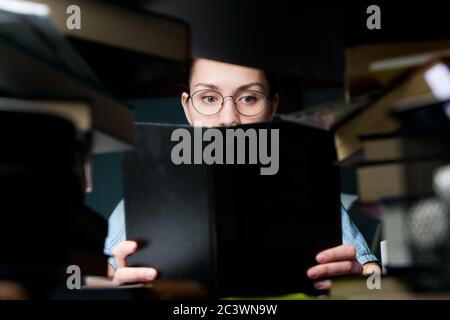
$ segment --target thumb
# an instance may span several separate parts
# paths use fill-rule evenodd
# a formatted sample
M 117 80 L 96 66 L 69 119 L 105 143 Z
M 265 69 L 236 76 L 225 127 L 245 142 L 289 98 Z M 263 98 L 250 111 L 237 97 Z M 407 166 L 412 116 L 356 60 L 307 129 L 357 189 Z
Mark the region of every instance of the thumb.
M 126 258 L 130 255 L 136 252 L 138 247 L 136 242 L 132 241 L 122 241 L 112 249 L 112 254 L 116 261 L 118 268 L 123 268 L 127 266 L 127 263 Z

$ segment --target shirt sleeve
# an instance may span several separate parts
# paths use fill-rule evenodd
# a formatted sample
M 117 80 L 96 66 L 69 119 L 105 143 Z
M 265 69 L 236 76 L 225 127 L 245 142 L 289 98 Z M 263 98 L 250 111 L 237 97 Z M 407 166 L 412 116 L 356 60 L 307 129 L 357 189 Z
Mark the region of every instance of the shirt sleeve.
M 125 225 L 125 219 L 124 202 L 125 201 L 121 200 L 114 210 L 110 217 L 108 221 L 108 233 L 107 237 L 105 241 L 104 250 L 105 255 L 109 256 L 108 263 L 115 269 L 117 269 L 117 264 L 115 260 L 112 256 L 112 251 L 115 246 L 122 241 L 126 240 Z
M 367 244 L 365 239 L 356 226 L 351 220 L 344 206 L 342 204 L 341 209 L 342 235 L 344 245 L 345 244 L 349 244 L 355 247 L 356 251 L 356 257 L 358 262 L 363 265 L 369 262 L 377 262 L 378 260 L 374 254 L 372 253 Z

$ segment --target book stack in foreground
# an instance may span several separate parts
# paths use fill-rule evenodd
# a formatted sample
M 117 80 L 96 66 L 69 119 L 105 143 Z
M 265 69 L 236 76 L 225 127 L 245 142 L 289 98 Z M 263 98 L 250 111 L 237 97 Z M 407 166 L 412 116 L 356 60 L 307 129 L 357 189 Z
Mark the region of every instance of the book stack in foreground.
M 448 288 L 450 284 L 450 272 L 448 268 L 450 256 L 450 208 L 446 196 L 450 191 L 450 172 L 447 166 L 450 162 L 450 106 L 447 102 L 450 98 L 450 64 L 448 44 L 444 41 L 433 47 L 434 51 L 412 55 L 396 51 L 396 55 L 378 60 L 367 61 L 368 71 L 364 76 L 377 84 L 376 88 L 366 85 L 366 91 L 353 87 L 357 81 L 348 73 L 347 85 L 348 101 L 332 103 L 282 117 L 286 119 L 333 131 L 340 164 L 354 169 L 357 177 L 358 202 L 357 207 L 368 214 L 382 219 L 383 238 L 387 241 L 387 252 L 382 263 L 391 271 L 410 276 L 415 288 L 427 289 Z
M 97 213 L 87 207 L 84 202 L 85 192 L 92 188 L 90 161 L 93 153 L 119 152 L 131 148 L 134 142 L 133 111 L 121 100 L 112 95 L 91 66 L 51 21 L 67 15 L 60 5 L 64 1 L 48 1 L 50 6 L 34 2 L 9 0 L 0 2 L 0 146 L 0 200 L 2 204 L 0 234 L 3 255 L 0 259 L 0 281 L 12 281 L 23 287 L 27 298 L 49 298 L 57 292 L 64 297 L 69 291 L 68 282 L 78 288 L 86 275 L 106 276 L 107 258 L 102 251 L 107 233 L 107 222 Z M 90 5 L 89 13 L 83 10 L 88 22 L 79 34 L 90 41 L 125 46 L 125 50 L 152 53 L 161 58 L 178 59 L 186 52 L 187 40 L 183 25 L 149 15 L 147 24 L 141 25 L 145 21 L 145 14 L 136 14 L 128 9 L 109 5 L 99 1 L 84 1 L 85 6 Z M 121 17 L 127 18 L 127 27 L 114 37 L 106 30 L 108 21 L 119 21 Z M 158 41 L 164 33 L 167 37 L 165 42 Z M 146 26 L 148 33 L 137 33 Z M 175 40 L 167 34 L 181 36 Z M 73 281 L 68 281 L 69 275 L 74 275 Z M 173 28 L 173 33 L 164 31 Z

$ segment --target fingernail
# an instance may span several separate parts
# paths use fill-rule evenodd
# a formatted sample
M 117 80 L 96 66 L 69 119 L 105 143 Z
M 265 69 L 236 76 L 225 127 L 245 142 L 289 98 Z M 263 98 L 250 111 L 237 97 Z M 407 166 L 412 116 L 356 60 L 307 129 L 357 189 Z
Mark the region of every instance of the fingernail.
M 154 279 L 156 275 L 156 271 L 152 269 L 151 269 L 147 271 L 146 274 L 146 278 L 150 280 Z
M 307 274 L 309 278 L 313 279 L 317 278 L 319 274 L 318 273 L 316 270 L 312 269 L 308 270 Z
M 323 290 L 328 289 L 328 283 L 326 282 L 319 282 L 315 284 L 315 288 L 319 290 Z
M 129 243 L 128 246 L 128 250 L 134 250 L 135 248 L 135 244 L 133 243 Z
M 323 253 L 322 253 L 318 255 L 317 255 L 316 259 L 318 263 L 325 263 L 327 260 L 327 255 Z
M 319 283 L 314 284 L 315 288 L 319 290 L 321 290 L 325 287 L 324 286 L 323 282 L 319 282 Z

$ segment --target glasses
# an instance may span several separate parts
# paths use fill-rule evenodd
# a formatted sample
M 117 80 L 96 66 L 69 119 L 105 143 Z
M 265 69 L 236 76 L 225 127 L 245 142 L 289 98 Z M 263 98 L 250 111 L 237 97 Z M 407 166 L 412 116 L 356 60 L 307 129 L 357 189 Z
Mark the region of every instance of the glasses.
M 193 106 L 196 111 L 203 115 L 210 116 L 217 114 L 223 107 L 226 98 L 232 98 L 234 101 L 234 106 L 239 113 L 245 116 L 255 116 L 263 112 L 267 105 L 269 98 L 260 92 L 253 90 L 246 90 L 241 92 L 238 97 L 230 96 L 223 97 L 222 94 L 214 90 L 205 89 L 194 92 L 190 97 Z

